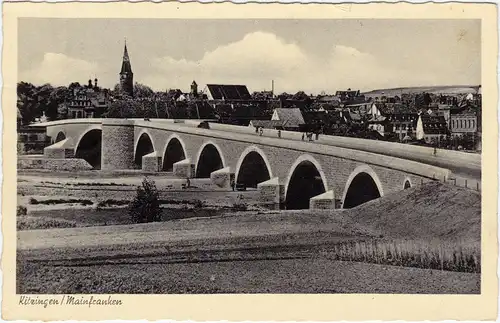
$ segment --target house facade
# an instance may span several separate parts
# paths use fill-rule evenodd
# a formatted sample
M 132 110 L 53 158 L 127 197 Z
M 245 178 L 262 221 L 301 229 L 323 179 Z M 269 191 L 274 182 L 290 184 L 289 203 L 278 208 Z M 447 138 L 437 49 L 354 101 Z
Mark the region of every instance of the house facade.
M 100 89 L 97 84 L 98 80 L 96 78 L 93 85 L 90 79 L 87 86 L 73 88 L 72 97 L 65 103 L 67 110 L 68 118 L 92 118 L 99 117 L 106 109 L 110 103 L 110 99 L 107 93 Z
M 463 113 L 451 115 L 450 128 L 452 136 L 461 136 L 465 134 L 475 134 L 478 130 L 478 119 L 477 114 L 473 113 Z
M 424 113 L 419 115 L 417 123 L 415 132 L 417 140 L 424 140 L 427 144 L 438 143 L 442 137 L 448 135 L 448 130 L 446 122 L 444 116 L 434 116 Z

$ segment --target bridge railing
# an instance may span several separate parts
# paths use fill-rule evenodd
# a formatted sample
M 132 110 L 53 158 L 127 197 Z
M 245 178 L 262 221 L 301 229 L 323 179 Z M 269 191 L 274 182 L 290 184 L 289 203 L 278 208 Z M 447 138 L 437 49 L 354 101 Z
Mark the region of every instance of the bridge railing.
M 385 154 L 402 158 L 424 158 L 428 159 L 436 157 L 446 160 L 463 164 L 467 168 L 481 170 L 481 154 L 471 153 L 427 147 L 398 143 L 357 138 L 327 135 L 320 134 L 317 140 L 314 134 L 311 140 L 317 143 L 339 147 L 360 150 L 380 154 Z M 254 127 L 248 127 L 210 123 L 210 129 L 217 130 L 258 135 L 269 137 L 277 137 L 290 140 L 301 140 L 308 141 L 309 139 L 300 132 L 270 129 L 264 129 L 256 132 Z
M 481 182 L 480 180 L 468 178 L 457 176 L 452 175 L 451 177 L 447 178 L 443 177 L 443 178 L 439 177 L 439 178 L 435 177 L 435 180 L 437 180 L 443 183 L 450 185 L 461 187 L 468 189 L 473 190 L 480 192 L 482 191 Z

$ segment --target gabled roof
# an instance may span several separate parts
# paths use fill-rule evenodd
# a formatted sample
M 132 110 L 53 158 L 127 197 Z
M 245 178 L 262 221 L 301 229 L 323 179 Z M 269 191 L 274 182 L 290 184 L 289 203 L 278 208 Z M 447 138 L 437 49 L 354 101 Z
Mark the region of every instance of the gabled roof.
M 359 113 L 349 112 L 349 113 L 351 120 L 358 121 L 362 120 L 361 119 L 361 115 Z
M 324 95 L 326 96 L 317 97 L 316 100 L 320 102 L 332 102 L 332 101 L 336 102 L 340 102 L 340 98 L 338 96 L 334 95 Z
M 211 84 L 207 84 L 208 89 L 211 95 L 214 100 L 250 100 L 251 96 L 246 86 L 244 85 L 231 85 Z
M 250 123 L 252 126 L 257 127 L 262 127 L 268 129 L 273 129 L 277 127 L 284 127 L 286 126 L 286 122 L 285 121 L 277 120 L 251 120 Z
M 422 123 L 423 129 L 426 134 L 443 134 L 447 132 L 447 124 L 445 119 L 444 116 L 432 116 L 424 114 L 423 113 L 420 117 L 422 121 Z
M 294 124 L 298 125 L 301 124 L 305 124 L 305 122 L 301 112 L 299 108 L 278 108 L 276 109 L 275 110 L 275 115 L 277 115 L 278 120 L 283 121 L 287 121 L 287 124 Z

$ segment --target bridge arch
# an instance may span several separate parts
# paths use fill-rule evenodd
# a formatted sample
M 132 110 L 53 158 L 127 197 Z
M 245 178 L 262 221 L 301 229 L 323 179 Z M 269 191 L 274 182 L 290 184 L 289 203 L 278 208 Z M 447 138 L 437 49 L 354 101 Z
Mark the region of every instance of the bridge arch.
M 134 151 L 134 160 L 136 168 L 142 169 L 142 157 L 155 151 L 156 151 L 154 143 L 151 135 L 148 130 L 144 129 L 141 132 L 136 141 Z
M 176 134 L 172 134 L 167 140 L 164 151 L 162 160 L 163 162 L 162 171 L 173 171 L 173 164 L 179 161 L 183 160 L 187 158 L 185 142 Z
M 345 186 L 342 201 L 342 208 L 352 208 L 374 199 L 378 198 L 384 195 L 382 184 L 378 176 L 370 166 L 366 165 L 360 165 L 350 175 Z
M 254 145 L 252 145 L 245 149 L 238 160 L 235 172 L 235 179 L 236 183 L 241 183 L 248 187 L 252 187 L 256 188 L 258 183 L 260 183 L 270 179 L 273 177 L 272 169 L 265 153 L 261 149 Z
M 321 194 L 327 191 L 328 187 L 326 177 L 319 162 L 311 156 L 306 154 L 307 155 L 301 155 L 294 163 L 290 169 L 285 186 L 285 209 L 305 209 L 309 208 L 310 198 Z
M 87 161 L 94 169 L 101 169 L 102 130 L 99 126 L 95 126 L 88 129 L 80 136 L 76 142 L 74 150 L 74 157 L 83 159 Z
M 195 173 L 197 178 L 209 178 L 211 173 L 212 172 L 222 168 L 226 167 L 225 159 L 219 146 L 215 142 L 209 141 L 203 144 L 200 148 L 197 155 L 195 169 Z
M 413 187 L 412 183 L 409 177 L 406 177 L 403 183 L 403 189 L 407 189 Z
M 61 141 L 65 139 L 66 139 L 66 133 L 65 135 L 64 131 L 59 131 L 55 139 L 54 143 L 60 142 Z

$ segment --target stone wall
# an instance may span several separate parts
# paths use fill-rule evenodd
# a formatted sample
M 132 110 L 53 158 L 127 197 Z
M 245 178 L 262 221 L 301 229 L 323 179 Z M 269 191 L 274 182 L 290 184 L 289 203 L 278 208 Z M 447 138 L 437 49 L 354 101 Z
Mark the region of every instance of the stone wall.
M 42 169 L 58 171 L 69 171 L 90 170 L 94 168 L 83 159 L 69 158 L 57 159 L 53 158 L 49 159 L 43 157 L 37 158 L 30 157 L 28 158 L 18 157 L 17 168 L 20 169 Z

